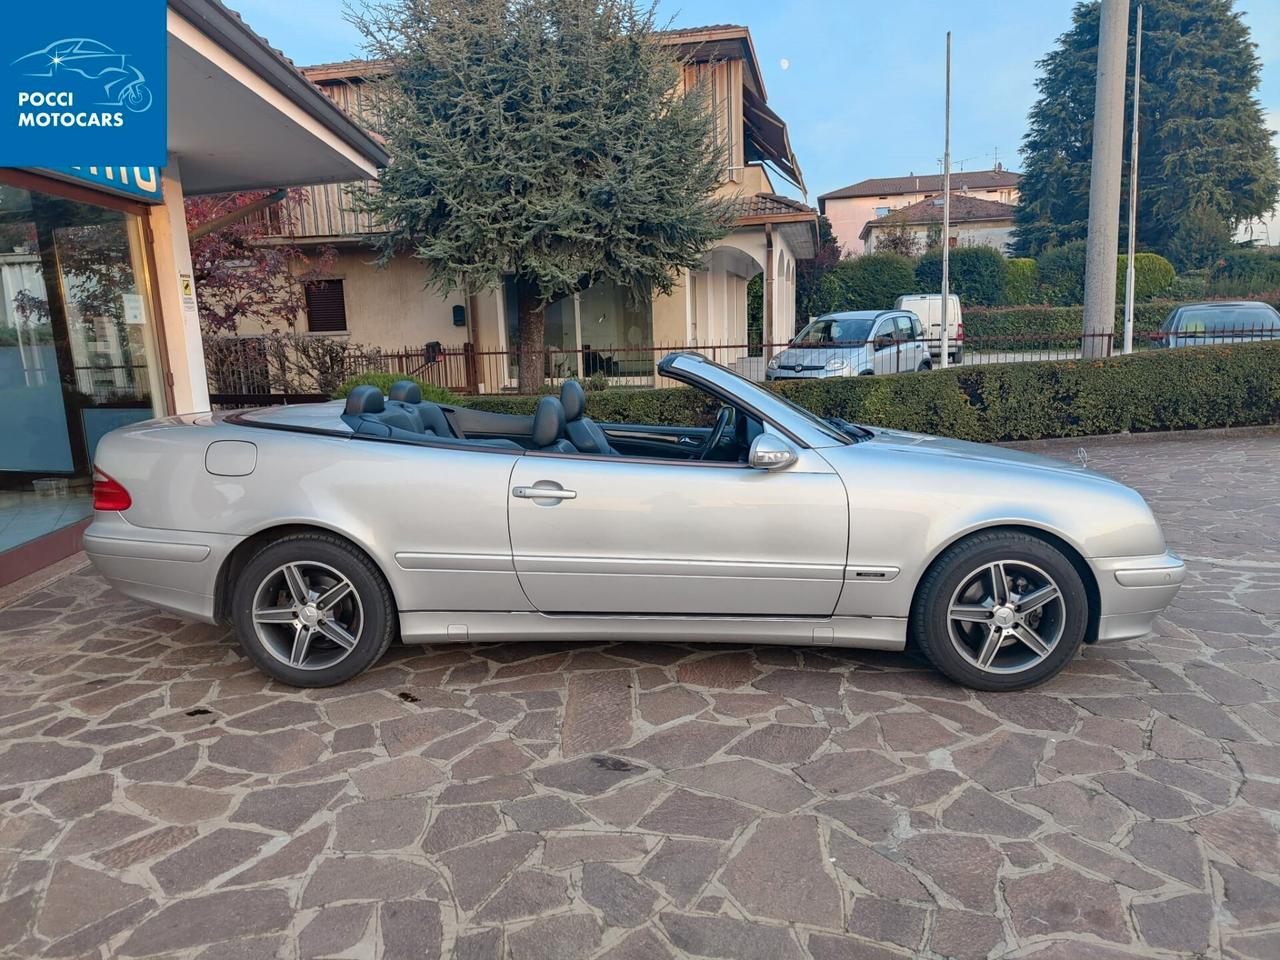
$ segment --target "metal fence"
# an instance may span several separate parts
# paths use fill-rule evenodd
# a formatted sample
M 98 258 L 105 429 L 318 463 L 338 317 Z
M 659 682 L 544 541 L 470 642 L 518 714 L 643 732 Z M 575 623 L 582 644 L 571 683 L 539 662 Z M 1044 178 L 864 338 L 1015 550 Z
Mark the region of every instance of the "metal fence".
M 326 348 L 315 338 L 260 337 L 235 339 L 217 338 L 212 352 L 206 343 L 214 405 L 239 406 L 312 401 L 329 395 L 349 376 L 373 371 L 409 376 L 462 395 L 539 393 L 557 389 L 565 379 L 581 379 L 596 387 L 645 388 L 658 385 L 657 362 L 673 351 L 695 351 L 753 381 L 897 373 L 942 367 L 940 340 L 897 340 L 802 343 L 658 343 L 638 346 L 567 349 L 549 346 L 537 351 L 477 349 L 473 344 L 447 345 L 435 342 L 388 352 L 341 343 Z M 1079 335 L 1058 330 L 965 336 L 948 344 L 948 364 L 954 366 L 1065 360 L 1111 356 L 1120 352 L 1119 334 Z M 1170 335 L 1158 332 L 1134 333 L 1134 352 L 1193 345 L 1232 344 L 1280 338 L 1280 329 L 1258 328 L 1197 335 Z

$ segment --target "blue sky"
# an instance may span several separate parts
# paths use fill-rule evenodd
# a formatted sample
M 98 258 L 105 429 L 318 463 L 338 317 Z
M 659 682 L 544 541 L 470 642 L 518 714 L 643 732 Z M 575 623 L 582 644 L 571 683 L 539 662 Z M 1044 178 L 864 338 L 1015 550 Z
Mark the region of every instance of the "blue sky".
M 677 0 L 660 0 L 662 14 L 679 26 L 737 22 L 749 26 L 764 73 L 770 105 L 785 119 L 806 180 L 811 204 L 822 193 L 868 177 L 937 172 L 942 150 L 944 33 L 953 30 L 953 169 L 990 169 L 996 150 L 1005 166 L 1018 169 L 1017 151 L 1034 96 L 1035 63 L 1070 25 L 1071 0 Z M 360 36 L 343 20 L 343 0 L 229 0 L 251 26 L 301 65 L 360 56 Z M 1238 0 L 1264 63 L 1260 98 L 1273 129 L 1280 127 L 1280 4 L 1270 0 Z

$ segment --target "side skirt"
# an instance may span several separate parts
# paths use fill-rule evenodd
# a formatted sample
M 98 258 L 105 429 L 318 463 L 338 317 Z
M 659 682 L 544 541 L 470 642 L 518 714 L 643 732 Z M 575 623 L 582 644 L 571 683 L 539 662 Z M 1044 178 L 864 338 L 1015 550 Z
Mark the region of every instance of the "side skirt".
M 400 613 L 401 636 L 405 643 L 424 643 L 550 639 L 727 642 L 751 642 L 790 645 L 819 645 L 900 652 L 906 646 L 906 618 L 837 616 L 828 618 L 762 618 L 667 616 L 550 615 L 533 612 L 451 611 L 424 611 Z

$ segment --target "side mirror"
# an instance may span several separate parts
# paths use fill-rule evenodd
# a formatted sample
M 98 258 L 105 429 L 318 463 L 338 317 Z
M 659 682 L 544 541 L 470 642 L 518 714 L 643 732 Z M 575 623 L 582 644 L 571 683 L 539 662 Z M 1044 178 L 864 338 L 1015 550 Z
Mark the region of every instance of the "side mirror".
M 748 463 L 751 468 L 767 470 L 783 469 L 792 465 L 798 460 L 798 453 L 792 445 L 782 438 L 770 434 L 762 433 L 753 441 L 749 452 Z
M 889 334 L 884 334 L 875 338 L 874 343 L 874 349 L 878 351 L 893 345 L 894 341 L 894 337 Z

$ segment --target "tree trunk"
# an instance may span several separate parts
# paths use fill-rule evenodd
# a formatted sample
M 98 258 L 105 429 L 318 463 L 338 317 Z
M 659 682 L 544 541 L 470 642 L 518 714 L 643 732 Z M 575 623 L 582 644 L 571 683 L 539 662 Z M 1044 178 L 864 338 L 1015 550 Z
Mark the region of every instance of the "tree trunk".
M 517 292 L 518 336 L 518 389 L 520 394 L 534 394 L 540 392 L 545 380 L 545 309 L 535 285 L 519 279 L 516 285 Z

